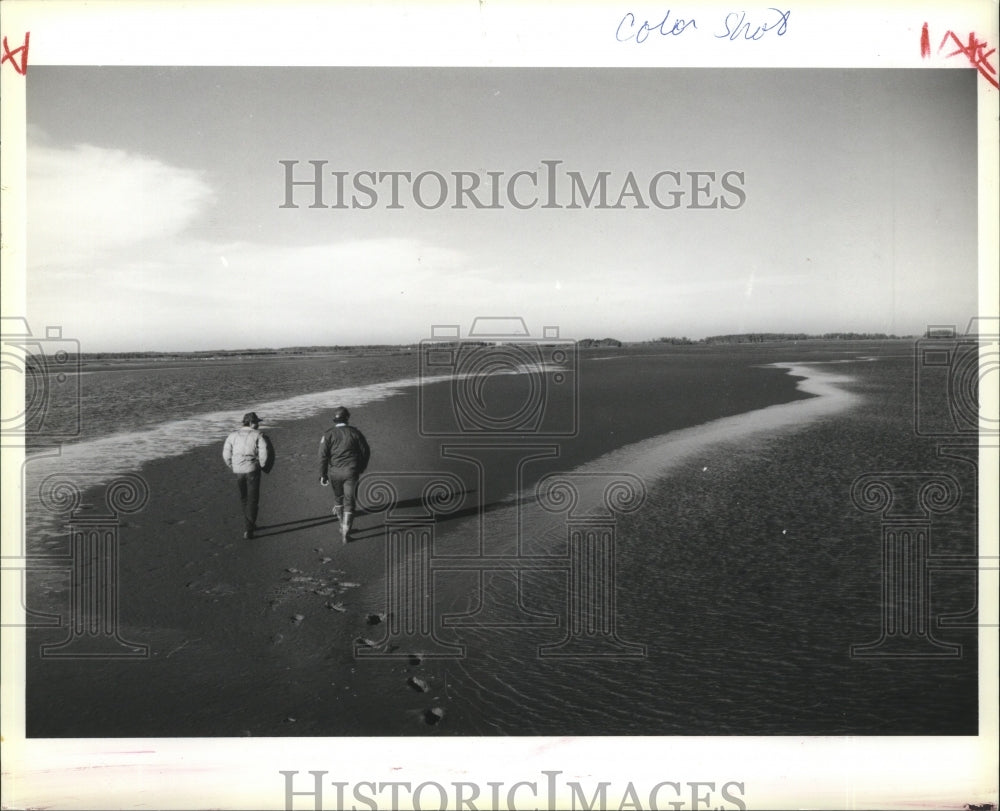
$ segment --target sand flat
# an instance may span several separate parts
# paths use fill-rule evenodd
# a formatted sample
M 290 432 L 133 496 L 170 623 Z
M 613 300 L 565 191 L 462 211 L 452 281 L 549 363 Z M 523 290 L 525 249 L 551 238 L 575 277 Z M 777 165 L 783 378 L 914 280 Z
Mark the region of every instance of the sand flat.
M 270 429 L 279 449 L 280 466 L 264 478 L 259 538 L 242 541 L 235 487 L 219 456 L 219 443 L 191 448 L 177 456 L 145 463 L 140 470 L 150 489 L 149 504 L 120 523 L 119 632 L 123 640 L 149 645 L 148 659 L 79 663 L 28 657 L 28 734 L 34 736 L 320 735 L 509 733 L 517 722 L 489 723 L 489 700 L 462 698 L 455 690 L 509 691 L 536 699 L 537 682 L 522 682 L 488 659 L 450 664 L 410 658 L 361 660 L 353 654 L 360 638 L 380 645 L 387 631 L 369 619 L 386 612 L 385 515 L 360 515 L 354 542 L 342 547 L 330 511 L 329 490 L 318 486 L 314 444 L 328 423 L 323 413 L 276 424 Z M 365 431 L 376 450 L 369 476 L 452 473 L 465 489 L 462 506 L 437 524 L 440 552 L 466 552 L 502 536 L 510 552 L 510 527 L 529 526 L 521 552 L 532 554 L 565 534 L 565 517 L 541 510 L 533 500 L 535 484 L 549 474 L 627 472 L 649 485 L 718 449 L 838 417 L 864 401 L 844 386 L 839 367 L 814 364 L 832 356 L 819 354 L 805 363 L 761 370 L 730 354 L 720 367 L 724 388 L 691 389 L 691 382 L 705 378 L 704 359 L 607 359 L 596 376 L 582 366 L 581 435 L 557 445 L 559 454 L 524 468 L 522 486 L 508 476 L 483 476 L 467 460 L 442 456 L 442 446 L 461 441 L 419 436 L 414 429 L 418 403 L 412 388 L 358 408 L 353 422 Z M 441 614 L 460 611 L 471 584 L 459 574 L 433 594 Z M 676 386 L 661 387 L 659 401 L 646 395 L 653 363 L 665 363 Z M 46 594 L 35 594 L 35 606 L 59 607 L 68 598 L 66 577 Z M 65 630 L 32 630 L 28 649 L 64 638 Z M 515 631 L 500 639 L 517 662 L 517 646 L 535 637 Z M 478 631 L 451 628 L 440 632 L 448 641 L 466 637 L 475 647 Z M 453 709 L 432 724 L 426 712 L 439 705 Z M 764 352 L 750 357 L 757 364 L 775 360 Z M 427 686 L 426 692 L 407 685 L 411 676 Z M 707 421 L 698 418 L 715 410 L 723 415 Z M 82 692 L 94 697 L 85 703 L 74 699 Z M 99 687 L 114 682 L 113 697 Z M 503 657 L 495 639 L 491 655 Z M 509 458 L 499 468 L 512 471 Z

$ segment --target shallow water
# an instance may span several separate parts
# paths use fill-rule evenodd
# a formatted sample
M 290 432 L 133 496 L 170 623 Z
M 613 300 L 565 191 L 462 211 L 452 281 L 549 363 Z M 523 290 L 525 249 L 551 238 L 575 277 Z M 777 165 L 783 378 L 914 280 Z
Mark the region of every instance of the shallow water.
M 850 645 L 871 641 L 879 634 L 879 517 L 863 514 L 850 502 L 850 483 L 863 472 L 886 469 L 936 470 L 944 463 L 912 431 L 912 359 L 902 353 L 893 358 L 791 369 L 759 368 L 763 363 L 795 361 L 793 348 L 769 352 L 611 358 L 580 366 L 579 433 L 551 443 L 537 436 L 488 453 L 479 478 L 465 461 L 441 459 L 438 444 L 489 446 L 485 440 L 419 438 L 416 390 L 381 382 L 369 389 L 371 408 L 360 412 L 386 439 L 375 475 L 402 475 L 400 459 L 433 467 L 436 475 L 463 469 L 464 501 L 435 525 L 433 615 L 436 639 L 461 657 L 409 659 L 356 659 L 350 647 L 331 650 L 323 633 L 350 616 L 305 609 L 310 644 L 289 648 L 260 639 L 265 621 L 254 618 L 242 636 L 225 628 L 228 614 L 220 612 L 215 642 L 185 628 L 159 627 L 156 606 L 143 607 L 146 639 L 162 642 L 164 660 L 128 688 L 139 708 L 159 678 L 181 706 L 192 678 L 210 698 L 197 717 L 102 718 L 97 708 L 49 713 L 41 693 L 33 701 L 34 722 L 47 734 L 158 735 L 233 735 L 243 726 L 269 735 L 970 734 L 977 722 L 975 630 L 952 628 L 947 638 L 963 646 L 963 657 L 952 661 L 860 661 L 849 656 Z M 614 590 L 589 581 L 590 595 L 614 602 L 599 616 L 571 604 L 568 514 L 536 487 L 549 474 L 575 479 L 578 524 L 586 524 L 606 495 L 608 472 L 641 482 L 645 501 L 614 516 Z M 203 592 L 213 605 L 184 604 L 194 628 L 213 621 L 215 606 L 261 611 L 261 584 L 288 566 L 287 555 L 310 554 L 297 539 L 306 535 L 282 534 L 254 552 L 261 565 L 235 595 L 229 582 L 181 582 L 181 598 Z M 310 455 L 298 447 L 298 418 L 322 412 L 332 395 L 321 393 L 274 398 L 269 412 L 288 415 L 283 457 Z M 975 549 L 974 510 L 967 502 L 935 524 L 936 549 L 964 555 Z M 556 656 L 575 619 L 584 621 L 610 621 L 613 633 L 596 636 L 622 656 Z M 969 609 L 968 576 L 935 577 L 935 619 Z M 387 516 L 370 513 L 359 522 L 362 538 L 338 560 L 346 568 L 383 542 Z M 218 443 L 229 426 L 218 409 L 164 428 Z M 367 568 L 362 575 L 375 599 L 352 609 L 382 613 L 391 595 Z M 170 533 L 149 525 L 128 530 L 132 556 Z M 446 711 L 439 724 L 426 724 L 424 697 L 406 684 L 413 673 L 430 685 L 425 699 Z M 518 467 L 524 443 L 556 449 L 558 456 Z M 820 370 L 829 388 L 793 393 L 794 378 Z M 517 559 L 516 566 L 467 564 L 484 554 Z M 112 436 L 80 443 L 92 449 L 118 441 Z M 524 390 L 510 377 L 500 389 L 508 395 Z M 194 554 L 220 554 L 223 544 L 208 544 Z M 378 643 L 387 626 L 363 629 Z M 295 707 L 292 727 L 278 708 Z M 834 356 L 816 352 L 809 361 L 830 361 Z M 157 566 L 181 565 L 167 556 Z M 956 461 L 953 474 L 969 478 Z M 208 446 L 190 457 L 208 458 Z M 131 577 L 143 570 L 133 558 Z
M 284 396 L 280 394 L 334 382 L 346 383 L 355 378 L 385 377 L 416 365 L 412 358 L 396 356 L 375 361 L 363 359 L 269 359 L 236 363 L 205 363 L 189 365 L 85 372 L 77 417 L 64 408 L 65 425 L 79 424 L 79 435 L 59 446 L 46 448 L 37 442 L 29 451 L 25 490 L 29 493 L 49 492 L 48 477 L 72 481 L 80 490 L 102 486 L 121 474 L 136 473 L 148 462 L 182 455 L 198 447 L 219 443 L 239 424 L 246 410 L 256 411 L 263 421 L 262 427 L 280 441 L 284 425 L 330 411 L 342 403 L 355 410 L 397 396 L 404 391 L 454 380 L 458 376 L 426 374 Z M 45 548 L 44 536 L 59 531 L 60 525 L 35 498 L 27 499 L 25 521 L 37 552 Z M 543 366 L 521 367 L 500 370 L 504 376 L 550 376 L 554 373 Z
M 897 398 L 905 399 L 907 367 L 898 363 L 856 376 L 830 372 L 828 367 L 790 367 L 817 398 L 773 406 L 637 442 L 558 476 L 568 490 L 549 499 L 566 509 L 554 512 L 540 506 L 546 487 L 526 489 L 483 517 L 445 526 L 435 540 L 436 595 L 443 618 L 436 642 L 463 647 L 463 654 L 437 664 L 437 685 L 447 685 L 450 735 L 974 734 L 977 727 L 976 637 L 973 625 L 938 632 L 942 639 L 960 646 L 961 656 L 890 661 L 851 657 L 851 647 L 879 636 L 879 526 L 850 502 L 852 479 L 877 467 L 888 450 L 898 462 L 934 464 L 934 448 L 906 432 L 906 410 L 896 408 L 897 436 L 885 434 L 885 413 L 863 408 L 867 395 L 895 377 Z M 588 566 L 574 571 L 568 538 L 574 530 L 606 528 L 613 562 L 601 583 L 600 550 Z M 952 554 L 975 554 L 975 505 L 967 500 L 938 526 Z M 975 583 L 969 576 L 939 581 L 935 611 L 962 611 L 975 602 Z M 480 554 L 518 556 L 515 570 L 481 557 L 480 573 L 460 570 L 462 556 Z M 633 489 L 633 503 L 620 493 L 616 503 L 627 508 L 608 522 L 606 505 L 616 500 L 608 488 L 615 479 Z M 970 473 L 959 465 L 955 471 L 972 493 Z M 482 550 L 471 549 L 467 539 L 483 532 Z

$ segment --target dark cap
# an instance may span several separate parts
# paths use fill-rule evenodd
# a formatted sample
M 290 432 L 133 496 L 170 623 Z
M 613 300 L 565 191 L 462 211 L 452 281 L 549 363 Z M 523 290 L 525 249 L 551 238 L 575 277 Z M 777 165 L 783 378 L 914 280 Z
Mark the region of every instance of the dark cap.
M 244 415 L 242 422 L 244 426 L 248 426 L 252 424 L 259 424 L 261 421 L 257 414 L 254 412 L 249 412 Z
M 335 422 L 347 422 L 350 417 L 350 413 L 347 408 L 340 406 L 335 409 L 333 413 L 333 418 Z

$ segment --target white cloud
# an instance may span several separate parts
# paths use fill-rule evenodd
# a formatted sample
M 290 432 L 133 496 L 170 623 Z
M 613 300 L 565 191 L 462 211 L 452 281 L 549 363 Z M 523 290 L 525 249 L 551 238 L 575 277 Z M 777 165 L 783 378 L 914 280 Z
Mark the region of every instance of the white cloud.
M 482 264 L 465 252 L 413 238 L 385 237 L 296 246 L 240 242 L 216 242 L 179 236 L 137 256 L 127 252 L 95 265 L 84 275 L 51 273 L 31 286 L 32 313 L 47 323 L 59 323 L 92 348 L 170 349 L 351 343 L 408 342 L 429 336 L 432 324 L 455 323 L 468 327 L 477 316 L 523 315 L 533 335 L 543 326 L 560 325 L 565 336 L 584 337 L 598 333 L 638 339 L 658 334 L 685 313 L 711 310 L 743 312 L 743 283 L 735 278 L 670 279 L 645 277 L 628 284 L 609 284 L 607 279 L 564 275 L 557 290 L 552 287 L 552 271 L 513 280 L 503 264 Z M 798 275 L 755 277 L 757 285 L 800 283 Z M 641 282 L 649 294 L 636 298 L 635 285 Z M 697 324 L 685 323 L 681 331 L 697 333 Z M 628 336 L 621 331 L 632 323 Z
M 212 199 L 212 190 L 199 171 L 172 166 L 146 156 L 84 144 L 68 148 L 53 146 L 41 139 L 42 143 L 33 142 L 27 151 L 28 195 L 27 223 L 29 268 L 74 267 L 87 270 L 90 264 L 112 252 L 179 235 L 201 215 Z
M 35 277 L 28 291 L 34 319 L 60 324 L 94 350 L 112 348 L 190 348 L 418 340 L 429 330 L 436 309 L 452 310 L 460 296 L 485 297 L 484 281 L 463 280 L 466 257 L 453 249 L 402 238 L 381 238 L 302 246 L 269 245 L 246 242 L 216 243 L 182 237 L 163 242 L 158 250 L 135 257 L 128 253 L 90 267 L 86 273 L 50 273 Z

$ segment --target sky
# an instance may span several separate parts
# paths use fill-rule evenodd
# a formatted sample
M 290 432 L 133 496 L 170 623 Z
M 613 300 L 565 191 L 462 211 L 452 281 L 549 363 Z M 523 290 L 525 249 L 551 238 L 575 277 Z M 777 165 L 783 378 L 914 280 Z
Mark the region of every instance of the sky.
M 976 74 L 972 70 L 471 68 L 58 67 L 38 65 L 28 74 L 28 313 L 31 324 L 58 325 L 86 351 L 193 350 L 340 344 L 411 343 L 430 336 L 435 325 L 459 325 L 465 335 L 476 316 L 522 316 L 533 336 L 555 325 L 563 338 L 612 337 L 630 341 L 743 332 L 877 332 L 918 335 L 929 324 L 965 324 L 976 311 Z M 636 208 L 634 195 L 622 207 L 453 209 L 454 172 L 471 172 L 484 183 L 492 172 L 545 171 L 542 161 L 559 161 L 557 172 L 577 171 L 589 186 L 603 170 L 613 204 L 630 171 L 643 197 L 658 172 L 715 172 L 709 198 L 722 194 L 721 175 L 737 171 L 745 200 L 736 208 L 692 209 L 690 189 L 679 208 Z M 285 207 L 285 161 L 296 161 L 297 180 L 310 176 L 314 159 L 349 179 L 359 172 L 438 172 L 451 184 L 446 204 L 423 209 L 405 189 L 400 208 L 390 208 L 386 182 L 373 208 L 313 208 L 310 189 L 294 189 L 295 208 Z M 334 175 L 325 174 L 324 204 L 335 202 Z M 567 203 L 569 180 L 560 174 L 560 202 Z M 423 187 L 425 200 L 437 197 L 433 177 Z

